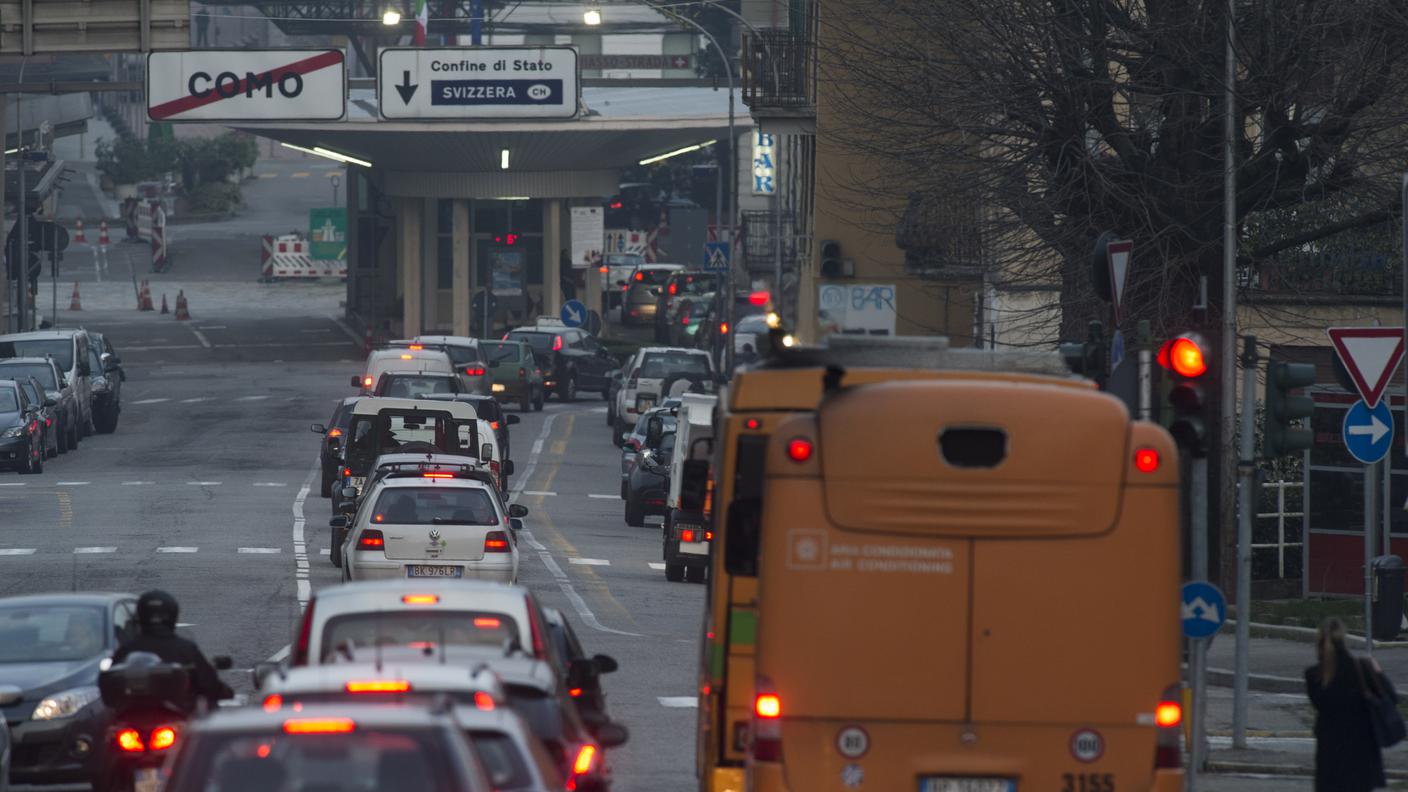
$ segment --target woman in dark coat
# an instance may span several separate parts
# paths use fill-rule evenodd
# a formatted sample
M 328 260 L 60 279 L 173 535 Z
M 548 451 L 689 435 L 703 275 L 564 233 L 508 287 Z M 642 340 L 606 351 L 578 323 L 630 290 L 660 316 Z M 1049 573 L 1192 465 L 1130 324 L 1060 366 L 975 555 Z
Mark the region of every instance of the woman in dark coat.
M 1339 619 L 1331 618 L 1320 624 L 1317 643 L 1319 663 L 1307 669 L 1305 673 L 1309 697 L 1316 710 L 1315 732 L 1316 738 L 1315 792 L 1365 792 L 1386 786 L 1381 750 L 1376 739 L 1366 698 L 1366 691 L 1380 685 L 1392 691 L 1373 660 L 1357 660 L 1345 646 L 1345 627 Z

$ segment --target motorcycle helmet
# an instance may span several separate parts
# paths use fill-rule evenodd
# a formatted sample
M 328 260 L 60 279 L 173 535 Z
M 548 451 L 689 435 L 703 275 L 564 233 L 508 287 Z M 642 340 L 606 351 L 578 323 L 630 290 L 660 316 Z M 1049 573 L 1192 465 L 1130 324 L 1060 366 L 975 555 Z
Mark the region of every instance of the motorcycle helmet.
M 163 590 L 151 590 L 140 595 L 137 607 L 137 615 L 143 631 L 157 629 L 174 630 L 178 620 L 179 607 L 174 597 Z

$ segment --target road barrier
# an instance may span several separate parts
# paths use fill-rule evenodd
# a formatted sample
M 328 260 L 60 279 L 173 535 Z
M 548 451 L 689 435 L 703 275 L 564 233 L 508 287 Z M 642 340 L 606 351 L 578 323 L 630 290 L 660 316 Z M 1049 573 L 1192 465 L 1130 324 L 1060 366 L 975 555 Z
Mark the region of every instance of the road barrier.
M 312 259 L 308 241 L 299 234 L 294 233 L 276 236 L 266 235 L 262 238 L 260 282 L 269 282 L 277 280 L 331 277 L 345 278 L 348 274 L 345 260 Z

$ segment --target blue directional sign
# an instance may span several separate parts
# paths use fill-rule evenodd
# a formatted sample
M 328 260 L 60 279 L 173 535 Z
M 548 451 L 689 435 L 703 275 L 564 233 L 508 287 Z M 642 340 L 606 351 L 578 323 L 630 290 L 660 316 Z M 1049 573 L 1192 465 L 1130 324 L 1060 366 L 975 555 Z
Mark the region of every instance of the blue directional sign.
M 1226 613 L 1226 601 L 1221 591 L 1214 585 L 1205 581 L 1189 581 L 1182 586 L 1181 611 L 1183 632 L 1186 637 L 1193 639 L 1206 639 L 1216 634 L 1224 622 Z
M 704 269 L 711 271 L 725 271 L 729 269 L 730 263 L 730 246 L 728 242 L 709 242 L 705 244 Z
M 1343 438 L 1347 449 L 1351 455 L 1364 464 L 1374 464 L 1386 456 L 1392 444 L 1394 429 L 1390 409 L 1385 399 L 1371 409 L 1363 400 L 1359 400 L 1347 411 L 1343 423 Z
M 560 317 L 564 324 L 570 327 L 580 327 L 587 322 L 588 311 L 584 304 L 577 300 L 574 299 L 565 301 L 560 312 Z
M 1122 331 L 1116 330 L 1113 335 L 1111 344 L 1109 366 L 1111 373 L 1115 370 L 1124 359 L 1126 352 L 1126 347 L 1125 338 Z

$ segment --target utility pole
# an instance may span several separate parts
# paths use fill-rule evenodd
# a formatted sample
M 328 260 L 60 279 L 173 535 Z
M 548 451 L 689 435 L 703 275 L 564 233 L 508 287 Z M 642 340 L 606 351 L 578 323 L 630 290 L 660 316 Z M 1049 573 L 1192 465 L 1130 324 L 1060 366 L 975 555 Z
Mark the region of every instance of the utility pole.
M 1237 617 L 1234 677 L 1233 746 L 1239 749 L 1246 748 L 1246 731 L 1251 610 L 1251 555 L 1253 511 L 1255 507 L 1255 482 L 1254 435 L 1255 391 L 1257 372 L 1257 353 L 1255 336 L 1248 336 L 1244 338 L 1241 431 L 1239 449 L 1238 477 L 1240 486 L 1237 534 Z
M 1220 354 L 1220 422 L 1221 464 L 1218 492 L 1218 512 L 1221 516 L 1219 538 L 1223 537 L 1221 527 L 1231 524 L 1230 508 L 1235 481 L 1237 450 L 1235 443 L 1236 305 L 1237 212 L 1236 207 L 1236 141 L 1238 133 L 1236 120 L 1235 0 L 1227 0 L 1225 24 L 1223 186 L 1223 264 Z M 1245 605 L 1239 600 L 1236 607 L 1243 609 Z

